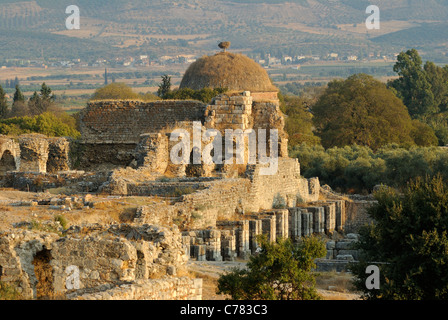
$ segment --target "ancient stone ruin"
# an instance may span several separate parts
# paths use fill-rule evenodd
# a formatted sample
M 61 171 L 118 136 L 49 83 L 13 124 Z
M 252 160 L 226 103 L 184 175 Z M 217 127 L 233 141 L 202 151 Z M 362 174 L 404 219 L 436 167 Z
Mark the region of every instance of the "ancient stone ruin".
M 56 200 L 47 199 L 20 205 L 43 206 L 67 212 L 76 207 L 95 206 L 85 198 L 79 204 L 75 195 L 100 194 L 118 198 L 141 197 L 146 203 L 139 206 L 130 223 L 105 225 L 94 224 L 74 226 L 51 233 L 31 231 L 19 225 L 0 234 L 0 281 L 16 284 L 25 298 L 62 297 L 72 299 L 201 299 L 201 280 L 182 276 L 187 260 L 210 261 L 228 261 L 247 258 L 258 251 L 257 236 L 264 233 L 272 242 L 281 237 L 299 241 L 302 237 L 318 234 L 332 241 L 327 244 L 328 254 L 322 265 L 327 269 L 332 268 L 328 261 L 342 261 L 342 269 L 349 260 L 356 259 L 356 252 L 344 243 L 343 233 L 356 233 L 360 224 L 366 219 L 365 210 L 372 202 L 354 200 L 337 195 L 321 187 L 318 178 L 306 179 L 301 176 L 299 161 L 288 157 L 288 142 L 276 89 L 270 82 L 264 69 L 254 67 L 242 56 L 223 52 L 214 56 L 197 60 L 187 72 L 181 86 L 197 88 L 227 86 L 230 90 L 216 97 L 208 105 L 198 101 L 91 101 L 80 114 L 81 139 L 74 141 L 67 138 L 51 138 L 36 134 L 13 137 L 0 136 L 0 186 L 25 191 L 42 191 L 63 187 L 68 197 L 59 204 Z M 172 159 L 180 140 L 176 133 L 183 132 L 186 147 L 181 153 L 186 162 L 173 163 Z M 214 152 L 208 154 L 215 159 L 225 159 L 226 154 L 231 154 L 230 162 L 204 161 L 204 151 L 211 146 Z M 277 159 L 274 170 L 265 174 L 272 164 L 261 161 L 270 157 Z M 244 133 L 220 140 L 218 136 L 227 137 L 228 130 Z M 241 72 L 252 80 L 240 81 Z M 229 61 L 221 71 L 220 60 Z M 265 151 L 253 147 L 261 144 L 266 146 Z M 205 136 L 214 129 L 216 136 Z M 235 160 L 242 155 L 241 163 Z

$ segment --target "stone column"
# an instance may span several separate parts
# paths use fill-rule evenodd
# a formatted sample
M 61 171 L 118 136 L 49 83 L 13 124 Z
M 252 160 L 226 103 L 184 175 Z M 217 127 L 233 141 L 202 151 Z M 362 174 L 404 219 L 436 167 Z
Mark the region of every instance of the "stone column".
M 308 207 L 307 210 L 313 213 L 313 232 L 316 233 L 324 233 L 325 231 L 325 212 L 323 207 Z
M 279 238 L 283 238 L 285 239 L 289 237 L 289 232 L 288 215 L 288 211 L 287 209 L 283 209 L 281 210 L 276 210 L 274 213 L 276 217 L 276 237 Z
M 249 240 L 249 221 L 247 220 L 242 220 L 244 221 L 239 221 L 239 226 L 237 230 L 237 246 L 238 256 L 243 259 L 247 259 L 250 255 Z
M 275 242 L 276 240 L 276 217 L 274 216 L 265 216 L 261 219 L 262 221 L 262 228 L 263 232 L 267 237 L 269 242 Z
M 221 233 L 221 254 L 224 261 L 234 261 L 236 257 L 236 239 L 235 232 L 232 230 L 222 230 Z
M 313 232 L 312 223 L 312 213 L 311 213 L 306 210 L 302 209 L 301 215 L 302 219 L 302 235 L 305 236 L 311 236 Z
M 325 210 L 325 232 L 328 234 L 333 232 L 335 228 L 336 222 L 336 208 L 335 203 L 328 203 L 323 205 L 323 206 Z
M 258 246 L 257 237 L 258 235 L 262 234 L 262 221 L 260 220 L 249 220 L 249 247 L 251 251 L 252 254 L 254 254 L 259 245 Z
M 297 207 L 293 207 L 295 208 L 289 208 L 289 234 L 293 241 L 297 241 L 301 238 L 302 234 L 302 224 L 301 213 L 301 209 Z

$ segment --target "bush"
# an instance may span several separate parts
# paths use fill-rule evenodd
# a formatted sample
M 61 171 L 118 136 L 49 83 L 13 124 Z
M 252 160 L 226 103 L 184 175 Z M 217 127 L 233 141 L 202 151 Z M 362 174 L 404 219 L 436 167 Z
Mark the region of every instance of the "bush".
M 277 193 L 274 198 L 272 207 L 275 209 L 281 209 L 286 208 L 287 204 L 285 199 L 279 194 L 281 193 Z
M 448 186 L 440 175 L 432 178 L 417 178 L 409 183 L 402 195 L 389 188 L 383 188 L 378 191 L 375 196 L 378 203 L 368 209 L 368 214 L 375 220 L 375 224 L 368 225 L 361 230 L 359 246 L 363 253 L 360 257 L 359 262 L 350 267 L 356 278 L 355 285 L 364 295 L 366 299 L 411 300 L 432 299 L 446 300 L 448 296 Z M 366 277 L 366 267 L 374 263 L 370 261 L 382 262 L 376 265 L 380 268 L 380 288 L 375 290 L 368 290 L 365 285 Z
M 32 117 L 28 116 L 11 118 L 3 120 L 0 120 L 0 134 L 9 135 L 18 135 L 30 133 L 38 133 L 53 137 L 71 137 L 76 138 L 80 137 L 80 133 L 76 129 L 76 123 L 75 119 L 68 115 L 64 114 L 58 116 L 50 112 L 45 112 L 45 113 Z
M 230 272 L 221 276 L 218 280 L 218 294 L 228 294 L 235 300 L 316 300 L 320 298 L 315 289 L 315 279 L 311 271 L 315 266 L 314 259 L 322 257 L 326 254 L 325 245 L 321 241 L 314 237 L 308 238 L 303 238 L 299 245 L 294 245 L 290 239 L 279 239 L 274 243 L 269 242 L 265 237 L 258 237 L 261 247 L 261 252 L 255 256 L 251 256 L 246 269 L 241 269 L 235 268 Z
M 322 146 L 309 146 L 302 144 L 291 149 L 290 156 L 298 158 L 304 178 L 318 177 L 322 184 L 328 184 L 334 189 L 342 192 L 346 192 L 351 189 L 355 192 L 359 193 L 372 191 L 375 185 L 383 184 L 398 188 L 405 188 L 409 180 L 428 175 L 433 176 L 440 173 L 444 179 L 448 179 L 448 154 L 444 148 L 434 147 L 417 147 L 405 148 L 395 144 L 387 145 L 374 152 L 368 147 L 354 145 L 341 148 L 336 147 L 325 150 Z
M 134 92 L 132 88 L 123 83 L 112 83 L 96 90 L 94 94 L 92 95 L 91 100 L 106 100 L 110 99 L 115 100 L 135 100 L 141 98 L 139 94 Z
M 166 99 L 185 100 L 197 100 L 209 104 L 214 97 L 227 91 L 226 89 L 222 88 L 217 88 L 213 89 L 209 88 L 204 88 L 199 90 L 195 90 L 188 88 L 184 88 L 172 91 L 171 91 L 166 94 L 164 98 Z
M 381 82 L 365 74 L 356 74 L 344 80 L 334 80 L 329 83 L 327 88 L 312 108 L 313 118 L 318 136 L 322 139 L 322 144 L 326 147 L 342 146 L 354 144 L 369 146 L 373 151 L 389 143 L 397 143 L 403 146 L 420 145 L 432 145 L 437 144 L 436 138 L 431 128 L 416 121 L 412 121 L 407 109 L 401 100 Z M 418 134 L 419 129 L 424 129 L 424 134 Z
M 12 284 L 0 281 L 0 300 L 20 300 L 23 298 L 17 289 L 17 286 Z

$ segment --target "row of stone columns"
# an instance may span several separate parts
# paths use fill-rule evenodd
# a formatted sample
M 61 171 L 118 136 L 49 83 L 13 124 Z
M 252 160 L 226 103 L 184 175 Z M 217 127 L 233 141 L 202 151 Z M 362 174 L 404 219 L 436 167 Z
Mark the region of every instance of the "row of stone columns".
M 294 207 L 286 209 L 279 209 L 255 215 L 245 216 L 248 220 L 236 221 L 217 221 L 216 229 L 212 229 L 184 232 L 184 236 L 189 236 L 184 242 L 190 249 L 190 256 L 200 261 L 232 261 L 236 258 L 247 259 L 251 254 L 255 254 L 259 246 L 257 237 L 264 234 L 270 242 L 274 242 L 279 238 L 290 238 L 294 241 L 316 234 L 330 234 L 336 231 L 342 231 L 345 218 L 345 203 L 342 199 L 332 201 L 311 203 L 305 207 Z

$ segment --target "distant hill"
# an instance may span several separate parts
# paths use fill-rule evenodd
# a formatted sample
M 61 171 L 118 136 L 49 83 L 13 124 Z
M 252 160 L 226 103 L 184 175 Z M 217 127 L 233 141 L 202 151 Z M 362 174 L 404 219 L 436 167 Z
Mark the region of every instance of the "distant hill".
M 81 13 L 81 30 L 65 30 L 65 9 L 68 4 L 57 0 L 44 0 L 24 1 L 0 0 L 0 41 L 7 41 L 8 46 L 0 45 L 0 58 L 24 58 L 41 57 L 42 49 L 45 57 L 58 58 L 80 57 L 92 59 L 96 57 L 129 54 L 172 55 L 182 53 L 200 54 L 217 51 L 217 42 L 227 40 L 232 42 L 231 50 L 262 56 L 267 53 L 293 55 L 305 54 L 322 55 L 331 52 L 360 55 L 365 54 L 369 51 L 394 52 L 398 49 L 425 46 L 426 54 L 440 57 L 447 48 L 445 31 L 439 29 L 448 19 L 448 1 L 444 0 L 242 0 L 179 0 L 175 2 L 160 0 L 72 0 L 68 3 L 79 6 Z M 379 5 L 381 13 L 382 30 L 369 32 L 362 27 L 367 16 L 365 9 L 369 4 Z

